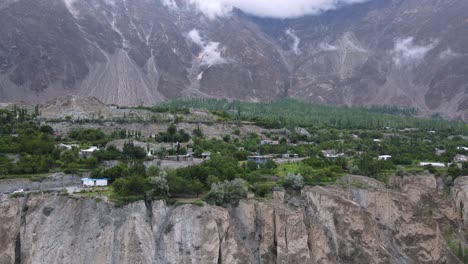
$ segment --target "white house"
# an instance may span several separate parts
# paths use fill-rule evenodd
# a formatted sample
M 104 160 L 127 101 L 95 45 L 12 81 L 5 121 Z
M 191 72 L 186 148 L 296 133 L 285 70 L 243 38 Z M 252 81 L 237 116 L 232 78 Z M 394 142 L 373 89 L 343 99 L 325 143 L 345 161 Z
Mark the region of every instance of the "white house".
M 454 159 L 455 162 L 466 162 L 468 161 L 468 157 L 464 155 L 456 155 Z
M 393 157 L 389 155 L 380 155 L 378 158 L 378 160 L 385 160 L 385 161 L 390 159 Z
M 380 139 L 373 139 L 373 142 L 380 143 L 378 142 L 382 142 L 382 140 Z
M 468 147 L 457 147 L 457 150 L 461 150 L 468 151 Z
M 97 150 L 99 150 L 99 148 L 95 146 L 90 147 L 89 149 L 85 149 L 81 150 L 81 152 L 86 153 L 92 153 Z
M 91 154 L 93 153 L 98 150 L 99 150 L 99 148 L 95 146 L 93 146 L 88 149 L 84 149 L 80 151 L 81 154 L 86 157 L 93 155 Z
M 101 179 L 87 178 L 82 178 L 81 180 L 82 186 L 86 188 L 87 187 L 103 187 L 108 186 L 108 179 L 106 178 Z
M 326 158 L 334 159 L 336 158 L 343 157 L 347 156 L 343 153 L 338 153 L 334 150 L 323 150 L 321 151 Z
M 58 147 L 64 149 L 70 150 L 75 147 L 77 148 L 80 146 L 76 144 L 73 144 L 69 145 L 62 143 L 58 144 Z
M 262 145 L 279 145 L 279 141 L 265 140 L 263 140 L 259 143 Z
M 446 150 L 442 149 L 440 149 L 436 148 L 435 150 L 435 154 L 438 156 L 440 156 L 446 153 Z
M 421 162 L 420 161 L 419 166 L 423 167 L 425 166 L 432 165 L 433 167 L 440 168 L 444 168 L 446 167 L 445 164 L 437 162 Z

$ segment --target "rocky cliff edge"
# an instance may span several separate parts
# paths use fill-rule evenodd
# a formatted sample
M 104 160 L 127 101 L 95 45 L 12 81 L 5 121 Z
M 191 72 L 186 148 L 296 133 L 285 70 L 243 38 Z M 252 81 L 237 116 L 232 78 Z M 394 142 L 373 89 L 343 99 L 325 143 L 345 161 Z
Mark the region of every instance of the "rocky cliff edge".
M 382 184 L 368 178 L 349 176 L 336 186 L 322 187 L 308 187 L 296 194 L 276 192 L 271 200 L 243 200 L 238 205 L 227 208 L 207 205 L 203 206 L 189 205 L 171 206 L 160 200 L 149 203 L 139 202 L 120 207 L 94 199 L 75 198 L 58 194 L 30 194 L 26 197 L 4 199 L 0 204 L 0 263 L 201 263 L 408 263 L 461 263 L 449 249 L 449 239 L 459 241 L 460 247 L 464 244 L 466 208 L 460 208 L 460 204 L 468 204 L 468 177 L 457 180 L 450 196 L 446 191 L 438 190 L 433 176 L 423 181 L 416 177 L 405 178 L 396 189 L 387 189 Z

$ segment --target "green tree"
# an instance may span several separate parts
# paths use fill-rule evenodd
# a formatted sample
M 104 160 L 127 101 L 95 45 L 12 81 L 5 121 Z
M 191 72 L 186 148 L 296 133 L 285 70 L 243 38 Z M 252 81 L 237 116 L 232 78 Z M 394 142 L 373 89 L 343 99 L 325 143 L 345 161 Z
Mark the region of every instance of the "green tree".
M 144 149 L 142 147 L 136 146 L 134 145 L 133 141 L 128 141 L 130 142 L 124 143 L 122 154 L 127 159 L 135 159 L 140 160 L 145 158 L 146 157 L 146 153 Z
M 159 196 L 162 197 L 168 197 L 169 193 L 169 187 L 168 183 L 164 174 L 160 174 L 160 176 L 151 177 L 150 179 L 150 183 L 153 191 L 153 195 Z
M 288 189 L 297 190 L 299 190 L 303 188 L 304 184 L 304 179 L 301 174 L 297 174 L 289 173 L 285 177 L 283 186 Z
M 208 203 L 217 205 L 230 204 L 238 204 L 239 201 L 247 196 L 247 189 L 245 181 L 238 178 L 231 181 L 226 181 L 223 183 L 216 184 L 216 183 L 213 184 L 210 191 L 205 198 Z

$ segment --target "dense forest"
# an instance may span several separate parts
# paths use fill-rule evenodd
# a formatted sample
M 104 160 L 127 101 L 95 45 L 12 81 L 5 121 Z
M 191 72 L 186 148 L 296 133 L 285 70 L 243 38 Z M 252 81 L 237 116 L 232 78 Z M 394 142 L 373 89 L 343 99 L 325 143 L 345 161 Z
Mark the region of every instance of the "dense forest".
M 269 128 L 277 128 L 301 126 L 304 127 L 329 127 L 355 129 L 380 129 L 384 127 L 401 128 L 417 128 L 433 130 L 450 130 L 454 133 L 468 133 L 468 124 L 461 122 L 448 121 L 438 118 L 415 118 L 417 110 L 411 108 L 407 109 L 398 107 L 382 107 L 360 108 L 337 107 L 317 104 L 291 99 L 287 99 L 276 101 L 269 103 L 254 103 L 213 99 L 191 99 L 189 100 L 179 100 L 161 103 L 152 108 L 146 108 L 158 111 L 165 110 L 175 112 L 183 112 L 190 108 L 196 108 L 207 109 L 214 113 L 218 114 L 227 120 L 238 120 L 255 122 L 259 125 Z

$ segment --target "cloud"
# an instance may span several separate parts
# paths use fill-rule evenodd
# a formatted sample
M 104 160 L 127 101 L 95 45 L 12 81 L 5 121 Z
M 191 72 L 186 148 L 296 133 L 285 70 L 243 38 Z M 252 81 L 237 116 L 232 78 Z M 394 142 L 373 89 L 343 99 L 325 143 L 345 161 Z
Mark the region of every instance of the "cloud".
M 233 5 L 234 0 L 186 0 L 186 1 L 195 6 L 198 11 L 202 13 L 206 16 L 211 19 L 215 19 L 216 17 L 220 17 L 225 16 L 231 12 L 234 6 Z
M 393 52 L 392 50 L 394 63 L 397 65 L 412 64 L 418 64 L 424 59 L 426 55 L 430 50 L 434 49 L 438 41 L 432 41 L 426 45 L 418 45 L 414 43 L 414 37 L 407 37 L 409 38 L 399 39 L 396 40 Z
M 455 52 L 450 48 L 447 49 L 439 54 L 439 58 L 444 60 L 445 59 L 451 59 L 456 58 L 462 56 L 462 54 Z
M 371 0 L 184 0 L 193 5 L 202 13 L 206 16 L 211 19 L 224 16 L 230 13 L 234 8 L 238 8 L 244 12 L 255 16 L 275 18 L 294 18 L 306 15 L 313 15 L 321 13 L 325 11 L 336 9 L 342 6 L 370 1 Z
M 321 44 L 320 42 L 319 48 L 324 51 L 336 51 L 337 49 L 337 47 L 328 43 L 322 42 Z
M 177 4 L 175 0 L 162 0 L 162 4 L 167 7 L 171 9 L 176 9 L 178 8 Z
M 226 60 L 221 56 L 221 52 L 219 47 L 221 43 L 215 42 L 209 42 L 204 48 L 200 56 L 202 60 L 202 65 L 210 66 L 220 64 L 226 63 Z
M 291 47 L 292 51 L 297 55 L 301 54 L 300 53 L 299 46 L 300 42 L 300 38 L 295 34 L 294 30 L 290 29 L 289 29 L 287 30 L 286 31 L 286 35 L 287 35 L 293 39 L 293 43 Z
M 201 47 L 204 47 L 205 45 L 205 43 L 202 38 L 198 30 L 194 29 L 192 29 L 188 34 L 188 38 L 194 43 Z
M 194 29 L 187 34 L 187 36 L 192 42 L 200 47 L 201 51 L 199 55 L 199 59 L 201 60 L 201 65 L 205 66 L 209 66 L 226 63 L 228 62 L 223 58 L 221 53 L 222 49 L 219 42 L 208 42 L 204 41 L 200 34 L 198 30 Z

